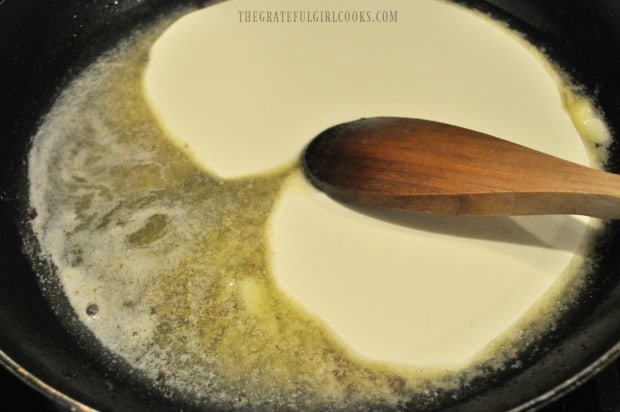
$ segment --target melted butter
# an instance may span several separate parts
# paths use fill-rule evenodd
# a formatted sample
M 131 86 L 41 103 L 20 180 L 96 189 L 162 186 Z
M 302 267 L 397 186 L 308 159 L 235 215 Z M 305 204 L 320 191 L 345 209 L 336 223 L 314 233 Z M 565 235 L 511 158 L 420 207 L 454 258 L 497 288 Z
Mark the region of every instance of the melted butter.
M 41 273 L 42 290 L 48 294 L 49 282 L 58 282 L 80 320 L 104 346 L 149 379 L 148 385 L 183 394 L 198 406 L 214 405 L 226 408 L 325 410 L 395 408 L 413 399 L 411 405 L 427 407 L 440 404 L 441 393 L 447 391 L 453 399 L 465 395 L 472 380 L 505 369 L 543 331 L 552 327 L 564 304 L 571 301 L 581 281 L 574 269 L 555 282 L 557 289 L 535 304 L 537 311 L 519 318 L 516 331 L 505 331 L 467 364 L 452 368 L 433 366 L 402 366 L 371 361 L 350 350 L 350 344 L 342 340 L 277 285 L 270 266 L 272 210 L 281 208 L 297 172 L 285 156 L 268 168 L 271 173 L 224 180 L 193 162 L 197 159 L 179 150 L 179 144 L 160 125 L 143 98 L 142 79 L 151 45 L 177 16 L 172 16 L 152 29 L 138 34 L 92 66 L 65 90 L 35 136 L 29 159 L 30 199 L 39 216 L 31 222 L 43 253 L 57 269 L 55 274 Z M 582 269 L 584 263 L 579 254 L 570 264 Z M 552 240 L 542 239 L 548 245 L 559 246 Z M 50 295 L 55 306 L 63 304 Z
M 39 212 L 32 224 L 44 256 L 57 268 L 56 273 L 40 273 L 41 288 L 61 311 L 63 299 L 53 294 L 51 284 L 57 281 L 79 319 L 107 349 L 127 362 L 163 392 L 174 391 L 195 404 L 270 410 L 285 407 L 307 410 L 326 410 L 354 405 L 398 405 L 407 381 L 392 370 L 375 367 L 351 355 L 317 320 L 303 312 L 276 287 L 269 275 L 265 249 L 265 224 L 284 179 L 292 172 L 288 169 L 266 176 L 225 181 L 204 172 L 170 143 L 142 99 L 141 78 L 150 44 L 167 24 L 163 23 L 151 31 L 137 36 L 97 62 L 64 91 L 35 137 L 29 160 L 31 205 Z M 414 385 L 421 389 L 429 385 Z

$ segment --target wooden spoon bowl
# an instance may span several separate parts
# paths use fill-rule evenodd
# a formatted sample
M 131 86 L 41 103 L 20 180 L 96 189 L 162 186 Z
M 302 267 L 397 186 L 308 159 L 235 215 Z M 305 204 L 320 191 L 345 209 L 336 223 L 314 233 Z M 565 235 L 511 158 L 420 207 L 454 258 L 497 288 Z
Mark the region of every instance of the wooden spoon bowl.
M 336 199 L 354 204 L 418 212 L 451 215 L 504 215 L 571 214 L 613 219 L 620 217 L 620 176 L 574 163 L 495 137 L 468 129 L 427 120 L 395 117 L 377 117 L 357 120 L 332 127 L 318 135 L 305 149 L 302 159 L 302 166 L 309 180 L 318 188 Z

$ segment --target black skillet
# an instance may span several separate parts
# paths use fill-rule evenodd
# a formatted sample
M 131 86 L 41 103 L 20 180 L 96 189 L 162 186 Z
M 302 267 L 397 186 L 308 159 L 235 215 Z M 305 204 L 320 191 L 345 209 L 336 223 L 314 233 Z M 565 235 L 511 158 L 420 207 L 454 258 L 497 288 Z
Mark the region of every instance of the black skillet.
M 141 382 L 119 360 L 110 368 L 110 357 L 87 333 L 75 337 L 49 308 L 40 292 L 34 272 L 51 269 L 28 258 L 22 251 L 23 237 L 28 235 L 28 222 L 36 212 L 27 209 L 25 162 L 31 136 L 63 86 L 101 52 L 112 46 L 133 28 L 180 4 L 204 5 L 199 1 L 141 0 L 67 0 L 60 2 L 28 0 L 0 0 L 0 160 L 0 363 L 57 404 L 60 409 L 80 409 L 78 402 L 100 410 L 191 410 L 190 406 Z M 614 361 L 620 352 L 620 225 L 610 221 L 596 245 L 597 269 L 590 277 L 591 288 L 574 304 L 575 309 L 562 325 L 522 356 L 521 366 L 507 374 L 478 382 L 464 400 L 444 399 L 437 405 L 453 410 L 498 411 L 512 409 L 536 409 L 576 388 Z M 528 35 L 531 41 L 543 47 L 593 96 L 613 131 L 620 131 L 620 3 L 616 0 L 584 0 L 569 2 L 557 0 L 460 0 L 466 4 L 489 13 Z M 613 143 L 607 170 L 620 173 L 620 145 Z

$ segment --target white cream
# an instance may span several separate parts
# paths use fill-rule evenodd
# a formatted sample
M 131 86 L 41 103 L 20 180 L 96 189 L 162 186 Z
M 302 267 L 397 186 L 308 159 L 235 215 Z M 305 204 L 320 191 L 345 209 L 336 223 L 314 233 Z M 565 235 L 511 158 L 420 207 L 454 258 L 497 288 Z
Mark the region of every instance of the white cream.
M 587 226 L 584 218 L 555 216 L 519 217 L 445 217 L 400 213 L 377 213 L 369 215 L 351 210 L 318 192 L 297 174 L 287 184 L 272 216 L 269 234 L 272 256 L 272 271 L 280 286 L 310 311 L 318 316 L 357 353 L 371 359 L 411 365 L 459 364 L 465 362 L 514 323 L 541 297 L 568 266 L 581 241 Z
M 362 117 L 383 115 L 417 117 L 447 122 L 489 133 L 579 163 L 588 164 L 586 150 L 562 103 L 557 76 L 538 53 L 500 25 L 460 7 L 441 1 L 339 2 L 338 9 L 397 10 L 398 22 L 377 24 L 240 23 L 238 11 L 257 9 L 251 0 L 228 1 L 190 14 L 174 23 L 153 46 L 144 81 L 146 95 L 176 144 L 185 149 L 201 167 L 227 179 L 266 172 L 296 160 L 302 149 L 317 133 L 334 124 Z M 543 295 L 568 266 L 587 229 L 587 219 L 569 216 L 517 218 L 442 218 L 400 215 L 401 225 L 366 216 L 332 202 L 296 175 L 285 187 L 270 222 L 268 233 L 273 273 L 279 286 L 309 311 L 319 317 L 358 354 L 372 359 L 412 365 L 452 364 L 465 362 L 518 320 Z M 260 3 L 260 9 L 333 9 L 333 3 L 304 1 L 288 2 L 273 0 Z M 586 107 L 578 112 L 591 119 Z
M 317 134 L 333 124 L 366 116 L 390 115 L 426 118 L 470 127 L 574 160 L 584 161 L 584 150 L 566 113 L 561 110 L 557 88 L 544 67 L 523 44 L 497 25 L 450 3 L 430 0 L 402 1 L 341 1 L 337 5 L 338 10 L 397 10 L 398 23 L 242 23 L 237 12 L 245 10 L 332 10 L 334 2 L 268 0 L 259 4 L 251 0 L 235 0 L 217 4 L 184 16 L 173 24 L 154 44 L 144 79 L 146 96 L 173 139 L 204 168 L 228 179 L 268 171 L 297 159 L 303 146 Z

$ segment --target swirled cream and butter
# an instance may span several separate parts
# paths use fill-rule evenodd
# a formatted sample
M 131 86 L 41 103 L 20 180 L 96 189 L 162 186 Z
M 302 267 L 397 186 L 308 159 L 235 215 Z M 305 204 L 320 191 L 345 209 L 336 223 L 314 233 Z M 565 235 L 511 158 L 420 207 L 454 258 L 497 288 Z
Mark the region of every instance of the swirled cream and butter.
M 239 13 L 255 10 L 320 10 L 336 8 L 334 2 L 232 0 L 172 16 L 138 33 L 94 64 L 63 93 L 36 135 L 29 160 L 31 206 L 38 212 L 32 224 L 43 253 L 54 263 L 63 292 L 84 325 L 115 355 L 121 357 L 163 389 L 192 396 L 194 401 L 231 407 L 323 409 L 370 405 L 396 407 L 413 397 L 428 404 L 439 390 L 458 392 L 463 381 L 517 363 L 520 346 L 535 341 L 537 334 L 556 320 L 569 289 L 574 291 L 586 263 L 588 240 L 598 221 L 576 216 L 497 218 L 439 217 L 353 209 L 331 200 L 308 184 L 296 165 L 304 146 L 318 133 L 335 124 L 370 116 L 401 116 L 443 121 L 494 135 L 579 163 L 598 165 L 610 134 L 588 99 L 574 93 L 542 55 L 513 32 L 480 14 L 441 0 L 337 2 L 338 9 L 397 11 L 393 22 L 246 22 Z M 42 277 L 41 286 L 52 289 L 53 277 Z

